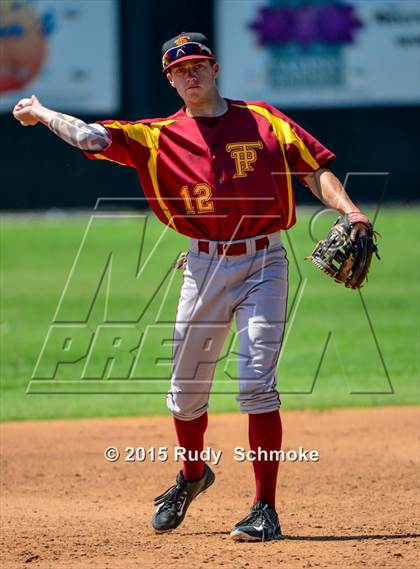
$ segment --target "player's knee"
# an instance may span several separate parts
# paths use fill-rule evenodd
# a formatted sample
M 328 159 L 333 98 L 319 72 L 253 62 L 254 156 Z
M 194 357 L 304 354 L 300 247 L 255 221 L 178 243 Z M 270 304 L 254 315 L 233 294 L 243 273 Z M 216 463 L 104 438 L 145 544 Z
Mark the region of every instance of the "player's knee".
M 252 349 L 252 356 L 247 357 L 243 357 L 238 360 L 238 376 L 241 387 L 241 391 L 250 392 L 251 394 L 262 386 L 269 386 L 276 383 L 276 371 L 278 356 L 277 351 L 271 348 L 257 344 L 259 349 Z

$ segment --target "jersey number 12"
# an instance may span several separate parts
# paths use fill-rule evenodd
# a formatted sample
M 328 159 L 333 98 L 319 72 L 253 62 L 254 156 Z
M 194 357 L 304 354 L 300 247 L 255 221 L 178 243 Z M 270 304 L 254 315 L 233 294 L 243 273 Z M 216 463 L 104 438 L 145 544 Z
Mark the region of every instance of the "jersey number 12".
M 213 212 L 214 210 L 214 205 L 211 200 L 212 194 L 212 188 L 206 183 L 199 183 L 193 188 L 192 192 L 196 198 L 194 207 L 188 186 L 183 186 L 179 193 L 184 200 L 185 210 L 188 215 L 199 213 L 199 214 Z

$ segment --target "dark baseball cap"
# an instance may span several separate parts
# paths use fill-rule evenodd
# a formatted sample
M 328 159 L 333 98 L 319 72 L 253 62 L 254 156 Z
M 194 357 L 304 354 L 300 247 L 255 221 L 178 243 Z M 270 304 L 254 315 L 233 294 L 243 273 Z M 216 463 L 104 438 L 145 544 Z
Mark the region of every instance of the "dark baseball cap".
M 180 62 L 195 59 L 207 59 L 215 61 L 215 57 L 210 43 L 204 34 L 194 32 L 183 32 L 163 43 L 162 49 L 162 61 L 163 71 L 165 72 L 173 65 Z

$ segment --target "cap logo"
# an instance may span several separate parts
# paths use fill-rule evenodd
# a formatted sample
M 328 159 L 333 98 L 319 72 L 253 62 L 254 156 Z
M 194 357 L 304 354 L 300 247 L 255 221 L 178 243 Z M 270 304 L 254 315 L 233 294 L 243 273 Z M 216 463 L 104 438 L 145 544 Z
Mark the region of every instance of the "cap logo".
M 185 56 L 186 55 L 184 50 L 181 48 L 179 49 L 178 49 L 176 53 L 176 57 L 178 58 L 182 56 Z
M 173 41 L 177 46 L 182 45 L 186 43 L 187 43 L 190 38 L 190 36 L 182 36 Z

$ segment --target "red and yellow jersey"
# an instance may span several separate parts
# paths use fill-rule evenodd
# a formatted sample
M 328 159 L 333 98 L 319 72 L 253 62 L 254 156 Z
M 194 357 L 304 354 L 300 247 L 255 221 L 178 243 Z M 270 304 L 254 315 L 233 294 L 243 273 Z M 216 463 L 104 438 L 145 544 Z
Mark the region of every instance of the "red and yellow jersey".
M 295 206 L 292 185 L 292 175 L 297 175 L 302 182 L 305 176 L 332 162 L 336 156 L 284 114 L 266 103 L 228 100 L 229 108 L 221 117 L 189 117 L 184 108 L 168 118 L 133 121 L 101 121 L 112 136 L 112 144 L 102 153 L 85 153 L 91 159 L 103 159 L 132 167 L 137 170 L 144 193 L 152 209 L 161 221 L 181 233 L 193 238 L 224 241 L 248 238 L 290 228 L 295 222 Z

